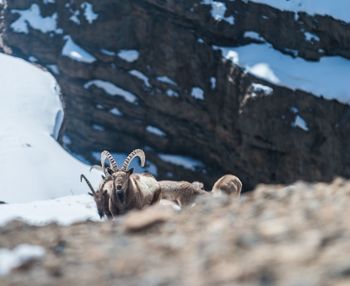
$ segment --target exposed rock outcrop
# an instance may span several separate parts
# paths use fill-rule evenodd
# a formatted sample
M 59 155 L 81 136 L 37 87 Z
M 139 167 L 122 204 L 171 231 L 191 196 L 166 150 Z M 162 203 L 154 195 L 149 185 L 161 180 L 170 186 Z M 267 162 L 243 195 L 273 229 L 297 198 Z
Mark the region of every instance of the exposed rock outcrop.
M 242 178 L 244 190 L 252 189 L 257 183 L 289 183 L 299 179 L 329 181 L 336 175 L 350 177 L 349 106 L 318 98 L 302 91 L 280 87 L 256 78 L 222 57 L 220 51 L 213 46 L 233 46 L 262 40 L 245 36 L 245 32 L 254 31 L 282 52 L 314 61 L 325 55 L 337 55 L 350 58 L 350 41 L 349 24 L 326 16 L 312 16 L 302 13 L 284 12 L 267 6 L 245 1 L 222 1 L 228 7 L 220 20 L 211 17 L 211 7 L 198 0 L 168 1 L 145 0 L 65 1 L 13 0 L 5 2 L 1 18 L 3 49 L 35 62 L 51 71 L 57 79 L 62 91 L 62 97 L 65 107 L 65 120 L 61 135 L 61 142 L 67 149 L 91 162 L 96 160 L 92 153 L 103 149 L 126 153 L 135 148 L 146 148 L 148 159 L 157 166 L 158 179 L 175 178 L 204 181 L 208 189 L 223 173 L 232 173 Z M 191 165 L 186 167 L 168 163 L 158 154 L 172 154 L 188 156 L 198 161 L 185 158 Z M 22 15 L 22 10 L 28 10 L 51 23 L 48 30 L 38 23 L 32 23 Z M 292 125 L 297 115 L 301 115 L 308 123 L 308 132 Z M 272 88 L 273 94 L 269 96 L 252 88 L 252 83 L 259 83 Z M 315 36 L 310 40 L 305 37 L 305 31 Z

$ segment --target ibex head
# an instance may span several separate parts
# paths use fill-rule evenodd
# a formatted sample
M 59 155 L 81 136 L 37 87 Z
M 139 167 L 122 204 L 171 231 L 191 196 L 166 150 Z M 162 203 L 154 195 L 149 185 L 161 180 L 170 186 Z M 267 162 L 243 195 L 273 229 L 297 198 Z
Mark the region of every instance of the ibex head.
M 117 198 L 120 203 L 124 204 L 126 196 L 126 192 L 129 186 L 129 180 L 130 176 L 133 172 L 133 168 L 129 169 L 130 164 L 135 157 L 139 157 L 141 162 L 141 166 L 144 167 L 145 161 L 145 155 L 143 150 L 139 149 L 136 149 L 130 153 L 125 160 L 121 168 L 117 166 L 116 162 L 112 156 L 108 151 L 103 151 L 101 154 L 101 161 L 106 159 L 108 159 L 110 164 L 109 169 L 108 167 L 107 172 L 113 180 L 113 189 Z
M 107 190 L 102 188 L 98 189 L 100 190 L 95 191 L 92 186 L 88 179 L 82 174 L 81 173 L 80 180 L 81 182 L 83 178 L 92 192 L 88 192 L 88 194 L 94 198 L 99 216 L 100 216 L 101 219 L 106 213 L 105 214 L 105 209 L 106 203 L 108 203 L 109 196 Z

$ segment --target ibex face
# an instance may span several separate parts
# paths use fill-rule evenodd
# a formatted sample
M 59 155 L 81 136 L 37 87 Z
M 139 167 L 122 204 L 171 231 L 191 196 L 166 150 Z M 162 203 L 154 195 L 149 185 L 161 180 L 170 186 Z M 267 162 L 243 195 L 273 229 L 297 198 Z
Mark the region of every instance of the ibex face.
M 122 170 L 118 170 L 112 174 L 113 179 L 114 189 L 116 193 L 116 195 L 121 203 L 123 203 L 125 202 L 126 192 L 129 186 L 129 182 L 130 176 L 133 172 L 133 168 L 129 169 L 131 170 L 126 171 Z
M 94 199 L 96 204 L 98 215 L 99 213 L 100 218 L 102 218 L 105 214 L 104 207 L 109 198 L 108 194 L 106 190 L 100 191 L 99 190 L 94 193 L 94 194 L 90 192 L 88 194 L 92 196 Z
M 82 174 L 80 180 L 84 179 L 91 191 L 87 193 L 94 198 L 96 205 L 97 210 L 100 217 L 101 219 L 105 215 L 109 218 L 113 217 L 109 210 L 108 203 L 109 205 L 109 191 L 112 190 L 113 186 L 113 181 L 111 180 L 107 180 L 102 182 L 99 187 L 97 191 L 94 190 L 91 184 L 86 177 Z

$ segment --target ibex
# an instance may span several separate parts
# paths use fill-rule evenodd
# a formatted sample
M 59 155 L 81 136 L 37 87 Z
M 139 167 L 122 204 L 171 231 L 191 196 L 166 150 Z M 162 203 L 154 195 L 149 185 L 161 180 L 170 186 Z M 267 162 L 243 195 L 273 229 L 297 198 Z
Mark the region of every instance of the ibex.
M 179 206 L 188 205 L 194 202 L 197 196 L 208 194 L 203 188 L 203 184 L 198 182 L 191 183 L 186 181 L 170 181 L 166 180 L 164 181 L 159 181 L 160 186 L 162 195 L 162 199 L 168 200 L 174 202 Z
M 145 173 L 139 174 L 133 174 L 133 168 L 129 169 L 130 162 L 136 157 L 140 157 L 141 165 L 143 167 L 145 163 L 145 153 L 140 149 L 136 149 L 128 155 L 120 169 L 112 155 L 107 151 L 103 151 L 101 154 L 101 163 L 102 167 L 98 166 L 93 166 L 93 168 L 97 168 L 104 171 L 105 177 L 105 181 L 107 185 L 106 191 L 109 198 L 108 201 L 108 209 L 113 216 L 121 215 L 132 209 L 141 209 L 145 206 L 155 204 L 160 200 L 161 194 L 160 186 L 154 177 L 150 174 Z M 109 161 L 109 167 L 105 168 L 104 164 L 106 159 Z
M 242 187 L 242 183 L 239 178 L 233 175 L 224 175 L 224 176 L 218 179 L 213 186 L 212 191 L 214 195 L 222 193 L 224 193 L 228 195 L 233 195 L 240 196 L 241 191 Z
M 97 191 L 95 191 L 91 184 L 86 177 L 82 174 L 81 175 L 80 180 L 84 179 L 91 191 L 87 193 L 94 198 L 99 216 L 102 218 L 106 215 L 108 219 L 112 219 L 112 214 L 109 209 L 109 198 L 108 189 L 112 188 L 113 186 L 112 180 L 107 181 L 103 181 L 100 185 Z

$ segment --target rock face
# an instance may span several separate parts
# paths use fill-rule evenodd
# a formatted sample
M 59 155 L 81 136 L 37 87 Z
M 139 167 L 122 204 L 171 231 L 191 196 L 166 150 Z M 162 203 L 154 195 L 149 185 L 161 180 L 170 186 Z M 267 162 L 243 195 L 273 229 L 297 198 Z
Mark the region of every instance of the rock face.
M 125 154 L 136 148 L 145 148 L 149 161 L 157 167 L 157 177 L 161 179 L 182 179 L 203 181 L 209 189 L 217 178 L 226 173 L 233 173 L 242 179 L 245 190 L 250 190 L 258 183 L 289 183 L 299 179 L 329 181 L 336 175 L 350 177 L 349 110 L 347 105 L 325 100 L 304 92 L 273 85 L 244 72 L 240 67 L 222 58 L 221 53 L 212 46 L 230 46 L 261 41 L 243 36 L 246 31 L 256 31 L 281 52 L 315 61 L 324 55 L 337 55 L 350 58 L 350 41 L 349 24 L 324 16 L 310 16 L 301 12 L 296 20 L 293 13 L 280 11 L 267 6 L 246 1 L 222 1 L 228 7 L 220 22 L 211 16 L 211 7 L 198 0 L 137 0 L 121 1 L 113 0 L 97 1 L 12 0 L 5 2 L 1 14 L 2 47 L 5 51 L 35 62 L 51 71 L 60 84 L 65 110 L 65 120 L 61 135 L 61 142 L 67 150 L 91 162 L 96 161 L 94 153 L 105 149 Z M 252 83 L 260 83 L 273 89 L 272 97 L 253 90 Z M 299 114 L 308 122 L 309 132 L 291 125 Z M 167 162 L 166 157 L 158 154 L 186 156 L 181 166 Z M 32 23 L 23 10 L 31 11 L 31 15 L 39 15 L 44 23 Z M 312 32 L 319 40 L 305 40 L 305 31 Z M 298 114 L 293 111 L 292 107 L 298 108 Z
M 7 275 L 0 278 L 1 285 L 195 285 L 345 285 L 349 285 L 349 260 L 347 251 L 350 247 L 350 226 L 348 212 L 350 200 L 350 183 L 339 179 L 330 185 L 298 183 L 289 187 L 267 186 L 259 186 L 256 191 L 243 196 L 241 201 L 228 197 L 215 198 L 201 197 L 194 208 L 185 209 L 179 213 L 168 212 L 155 206 L 138 212 L 128 214 L 113 222 L 81 223 L 69 226 L 60 226 L 53 224 L 41 227 L 36 227 L 17 222 L 13 222 L 0 228 L 0 246 L 10 250 L 23 243 L 39 246 L 45 248 L 45 254 L 40 260 L 13 270 Z

